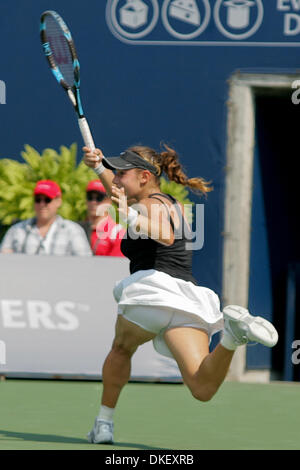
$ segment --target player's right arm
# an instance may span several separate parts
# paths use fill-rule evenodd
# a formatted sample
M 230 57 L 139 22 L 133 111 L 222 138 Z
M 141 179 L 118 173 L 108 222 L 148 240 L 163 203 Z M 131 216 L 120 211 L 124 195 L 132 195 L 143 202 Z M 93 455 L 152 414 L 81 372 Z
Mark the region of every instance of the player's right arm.
M 83 160 L 86 165 L 92 169 L 97 168 L 101 163 L 103 158 L 103 154 L 101 150 L 97 148 L 93 151 L 87 147 L 83 147 L 84 156 Z M 98 176 L 105 188 L 109 197 L 112 193 L 111 187 L 112 189 L 112 182 L 114 177 L 114 173 L 109 169 L 105 168 L 102 173 Z

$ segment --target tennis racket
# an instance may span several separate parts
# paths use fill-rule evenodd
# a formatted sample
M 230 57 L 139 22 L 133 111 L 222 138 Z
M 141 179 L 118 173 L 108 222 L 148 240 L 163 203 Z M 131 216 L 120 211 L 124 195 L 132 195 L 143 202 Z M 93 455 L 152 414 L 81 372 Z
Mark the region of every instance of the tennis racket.
M 80 67 L 74 43 L 69 29 L 59 14 L 54 11 L 46 11 L 41 15 L 40 33 L 43 50 L 51 70 L 57 81 L 63 88 L 66 92 L 77 114 L 79 126 L 85 145 L 93 151 L 95 146 L 88 123 L 84 115 L 80 97 Z

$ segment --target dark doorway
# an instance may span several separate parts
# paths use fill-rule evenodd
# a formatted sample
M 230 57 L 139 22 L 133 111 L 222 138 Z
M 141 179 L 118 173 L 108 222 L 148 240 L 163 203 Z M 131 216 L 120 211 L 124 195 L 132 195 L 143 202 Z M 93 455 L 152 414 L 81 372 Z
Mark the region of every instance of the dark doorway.
M 279 341 L 277 346 L 271 350 L 262 346 L 247 349 L 247 369 L 261 369 L 270 368 L 272 373 L 270 378 L 284 380 L 284 369 L 288 354 L 292 357 L 292 345 L 286 344 L 286 332 L 287 324 L 294 330 L 290 336 L 300 340 L 299 321 L 288 322 L 288 277 L 291 265 L 299 263 L 299 234 L 297 221 L 299 210 L 298 193 L 300 186 L 298 164 L 300 153 L 299 139 L 300 121 L 300 106 L 292 103 L 292 90 L 279 90 L 260 88 L 254 90 L 255 104 L 256 132 L 253 187 L 253 203 L 252 208 L 249 301 L 249 307 L 258 315 L 260 314 L 272 320 L 279 332 Z M 296 302 L 294 302 L 293 314 L 296 321 Z M 294 370 L 293 378 L 298 377 L 298 371 Z

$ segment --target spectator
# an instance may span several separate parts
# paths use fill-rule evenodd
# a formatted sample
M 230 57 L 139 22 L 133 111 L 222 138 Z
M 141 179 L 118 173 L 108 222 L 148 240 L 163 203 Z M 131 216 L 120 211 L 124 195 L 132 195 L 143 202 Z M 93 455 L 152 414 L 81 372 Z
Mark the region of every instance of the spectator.
M 66 256 L 70 255 L 89 256 L 92 254 L 83 229 L 77 223 L 63 218 L 56 214 L 62 203 L 62 194 L 59 185 L 53 181 L 49 180 L 42 180 L 36 183 L 34 191 L 34 208 L 36 217 L 19 222 L 14 225 L 6 232 L 1 245 L 0 253 L 22 253 L 32 255 L 57 255 Z
M 123 257 L 120 247 L 121 241 L 126 231 L 120 224 L 116 224 L 109 214 L 108 210 L 111 205 L 111 201 L 108 197 L 102 184 L 99 180 L 94 180 L 89 182 L 86 188 L 87 208 L 87 220 L 83 222 L 79 222 L 84 229 L 91 246 L 94 255 L 101 256 L 118 256 Z

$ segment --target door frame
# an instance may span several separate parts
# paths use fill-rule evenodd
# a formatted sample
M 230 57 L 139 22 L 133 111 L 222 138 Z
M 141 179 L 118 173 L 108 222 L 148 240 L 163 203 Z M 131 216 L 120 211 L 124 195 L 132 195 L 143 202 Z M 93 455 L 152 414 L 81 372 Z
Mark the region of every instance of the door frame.
M 234 73 L 229 80 L 229 95 L 227 103 L 228 108 L 225 190 L 224 230 L 222 292 L 222 305 L 235 304 L 248 308 L 250 260 L 251 222 L 253 183 L 253 175 L 255 136 L 255 94 L 257 89 L 265 89 L 266 93 L 275 93 L 281 90 L 291 90 L 291 99 L 293 91 L 292 83 L 298 78 L 295 74 L 280 75 L 276 74 L 252 74 Z M 238 348 L 234 355 L 228 375 L 228 380 L 266 382 L 270 381 L 270 370 L 246 371 L 246 345 Z

